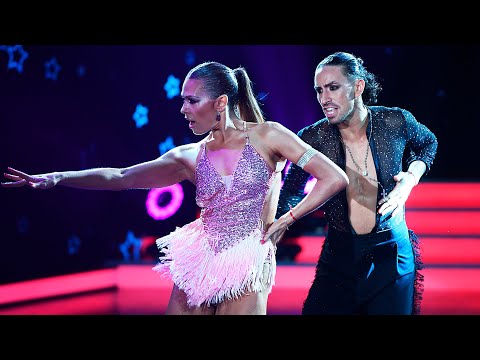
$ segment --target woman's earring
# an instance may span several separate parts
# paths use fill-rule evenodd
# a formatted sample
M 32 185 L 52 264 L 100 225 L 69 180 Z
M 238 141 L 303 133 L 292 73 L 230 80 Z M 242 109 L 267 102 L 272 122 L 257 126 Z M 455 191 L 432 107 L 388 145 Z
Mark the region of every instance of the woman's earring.
M 221 120 L 220 113 L 218 110 L 217 113 L 216 120 L 219 121 Z

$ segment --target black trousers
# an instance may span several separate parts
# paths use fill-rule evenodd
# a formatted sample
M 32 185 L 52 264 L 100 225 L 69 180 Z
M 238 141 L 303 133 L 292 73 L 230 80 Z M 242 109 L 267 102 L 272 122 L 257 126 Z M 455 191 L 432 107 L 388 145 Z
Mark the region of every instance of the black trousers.
M 303 305 L 302 315 L 344 314 L 361 315 L 410 315 L 414 313 L 416 284 L 416 253 L 409 236 L 414 232 L 409 231 L 405 223 L 393 229 L 376 233 L 361 235 L 339 232 L 333 229 L 329 229 L 316 267 L 315 277 Z

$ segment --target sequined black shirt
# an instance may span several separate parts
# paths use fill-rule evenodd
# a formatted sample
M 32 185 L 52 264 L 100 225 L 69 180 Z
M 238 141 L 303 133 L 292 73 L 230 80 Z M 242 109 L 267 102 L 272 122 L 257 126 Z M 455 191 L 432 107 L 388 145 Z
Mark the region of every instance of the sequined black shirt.
M 404 163 L 408 166 L 412 161 L 421 160 L 427 165 L 425 175 L 429 172 L 437 151 L 437 138 L 426 126 L 418 122 L 410 112 L 404 109 L 396 107 L 372 106 L 368 108 L 370 119 L 367 130 L 367 138 L 373 129 L 370 143 L 378 180 L 388 193 L 393 189 L 396 183 L 392 176 L 401 171 Z M 346 166 L 345 152 L 340 139 L 340 133 L 336 125 L 332 125 L 324 118 L 304 128 L 297 134 L 307 143 L 324 154 L 344 170 Z M 311 176 L 293 163 L 284 179 L 284 183 L 281 190 L 277 213 L 277 218 L 289 210 L 290 206 L 294 206 L 305 196 L 304 191 L 305 184 Z M 345 189 L 333 197 L 319 208 L 325 212 L 325 218 L 329 226 L 341 231 L 355 233 L 348 218 L 348 205 Z M 404 211 L 392 218 L 391 213 L 376 216 L 376 223 L 372 233 L 392 228 L 405 220 Z M 377 201 L 381 199 L 381 187 L 378 186 Z

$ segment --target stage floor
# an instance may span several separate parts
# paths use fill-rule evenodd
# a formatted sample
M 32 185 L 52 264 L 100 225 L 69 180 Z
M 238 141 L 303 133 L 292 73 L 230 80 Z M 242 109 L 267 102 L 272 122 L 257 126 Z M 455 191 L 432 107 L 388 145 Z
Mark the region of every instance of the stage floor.
M 162 315 L 165 310 L 172 285 L 168 279 L 161 278 L 151 269 L 152 265 L 121 265 L 115 268 L 8 285 L 3 285 L 3 290 L 10 290 L 10 299 L 5 291 L 0 292 L 0 315 Z M 474 267 L 459 268 L 427 267 L 422 272 L 425 277 L 421 315 L 480 315 L 480 268 Z M 283 265 L 278 266 L 276 283 L 269 299 L 268 315 L 299 315 L 302 303 L 314 274 L 314 266 L 297 264 L 293 265 Z M 13 298 L 15 292 L 18 298 Z

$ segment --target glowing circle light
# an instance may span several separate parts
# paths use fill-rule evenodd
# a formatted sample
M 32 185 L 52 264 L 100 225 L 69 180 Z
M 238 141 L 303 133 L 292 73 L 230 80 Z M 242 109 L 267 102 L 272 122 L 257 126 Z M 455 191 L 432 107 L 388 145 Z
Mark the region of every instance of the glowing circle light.
M 152 189 L 149 193 L 147 197 L 146 204 L 146 208 L 148 213 L 153 219 L 158 220 L 163 220 L 170 217 L 177 212 L 183 202 L 184 194 L 182 186 L 179 184 L 175 184 L 167 187 Z M 171 199 L 169 203 L 160 207 L 158 200 L 161 195 L 166 193 L 170 193 Z

